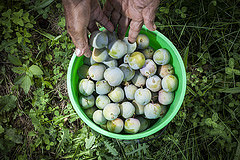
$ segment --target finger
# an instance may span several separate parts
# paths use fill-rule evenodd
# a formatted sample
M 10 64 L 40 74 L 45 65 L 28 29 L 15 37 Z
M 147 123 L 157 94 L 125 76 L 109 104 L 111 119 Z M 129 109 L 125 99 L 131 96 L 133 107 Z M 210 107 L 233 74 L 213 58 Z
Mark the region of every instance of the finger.
M 155 18 L 155 13 L 157 8 L 159 4 L 159 1 L 153 1 L 149 6 L 144 9 L 143 10 L 142 14 L 144 21 L 144 23 L 149 30 L 152 31 L 156 30 L 156 26 L 154 22 Z
M 130 23 L 130 28 L 128 36 L 128 40 L 130 43 L 134 43 L 135 42 L 140 31 L 142 27 L 143 23 L 142 21 L 133 21 L 133 19 Z
M 108 30 L 111 32 L 115 31 L 114 30 L 114 26 L 104 13 L 103 13 L 101 9 L 99 7 L 99 10 L 96 16 L 95 20 L 98 22 Z
M 105 4 L 104 3 L 103 12 L 109 19 L 111 16 L 111 14 L 114 9 L 112 5 L 111 4 L 111 0 L 107 0 Z
M 90 33 L 91 33 L 97 30 L 98 30 L 98 28 L 96 24 L 96 21 L 92 20 L 89 22 L 88 29 Z
M 115 9 L 112 13 L 112 15 L 111 20 L 113 24 L 115 29 L 116 29 L 118 23 L 121 16 L 120 12 L 119 12 L 116 10 Z
M 91 56 L 91 52 L 88 44 L 87 29 L 85 28 L 86 29 L 82 29 L 80 34 L 73 36 L 71 35 L 73 43 L 74 43 L 76 47 L 75 54 L 79 57 L 83 55 L 83 53 L 86 57 L 90 57 Z
M 118 31 L 118 35 L 119 39 L 123 39 L 124 38 L 130 22 L 128 18 L 124 16 L 122 16 L 119 21 Z

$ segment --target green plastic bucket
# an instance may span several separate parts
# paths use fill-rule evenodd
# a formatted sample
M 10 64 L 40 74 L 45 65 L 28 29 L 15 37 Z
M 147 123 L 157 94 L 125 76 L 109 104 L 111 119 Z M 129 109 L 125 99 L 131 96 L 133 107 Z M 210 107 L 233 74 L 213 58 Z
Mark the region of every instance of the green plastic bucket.
M 174 117 L 177 113 L 182 104 L 185 95 L 186 87 L 186 73 L 184 65 L 181 57 L 179 53 L 175 47 L 168 38 L 167 38 L 158 31 L 149 31 L 144 25 L 139 33 L 145 34 L 149 37 L 150 41 L 150 46 L 155 49 L 164 48 L 169 51 L 171 55 L 171 59 L 170 63 L 174 66 L 175 74 L 179 80 L 179 84 L 178 88 L 175 92 L 175 98 L 173 102 L 170 106 L 168 111 L 164 117 L 159 119 L 156 123 L 146 130 L 142 132 L 134 134 L 118 134 L 110 132 L 102 128 L 96 124 L 85 114 L 78 101 L 79 97 L 78 85 L 80 80 L 77 73 L 78 68 L 83 64 L 83 57 L 78 57 L 74 54 L 71 59 L 68 69 L 67 78 L 67 83 L 68 93 L 71 102 L 75 110 L 81 119 L 90 127 L 99 133 L 112 138 L 128 140 L 133 139 L 138 139 L 146 137 L 151 135 L 159 131 L 165 127 Z M 126 36 L 129 34 L 127 32 Z

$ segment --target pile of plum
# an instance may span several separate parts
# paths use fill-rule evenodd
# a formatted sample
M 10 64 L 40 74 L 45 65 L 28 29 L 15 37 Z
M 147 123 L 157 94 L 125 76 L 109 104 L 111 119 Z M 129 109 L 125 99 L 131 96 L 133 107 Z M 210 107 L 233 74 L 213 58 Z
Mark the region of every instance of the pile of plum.
M 79 102 L 88 117 L 103 128 L 111 132 L 118 133 L 135 133 L 143 131 L 150 127 L 151 120 L 155 120 L 164 116 L 168 109 L 168 105 L 172 103 L 174 99 L 174 92 L 178 86 L 178 80 L 174 74 L 174 68 L 169 62 L 171 58 L 170 54 L 166 49 L 162 48 L 155 50 L 149 46 L 149 38 L 143 34 L 139 34 L 135 43 L 131 44 L 128 41 L 126 36 L 123 40 L 118 39 L 115 33 L 111 33 L 106 30 L 104 31 L 97 31 L 92 34 L 90 39 L 90 43 L 93 48 L 93 52 L 91 58 L 84 57 L 84 64 L 78 68 L 78 74 L 80 77 L 79 90 L 80 94 L 79 98 Z

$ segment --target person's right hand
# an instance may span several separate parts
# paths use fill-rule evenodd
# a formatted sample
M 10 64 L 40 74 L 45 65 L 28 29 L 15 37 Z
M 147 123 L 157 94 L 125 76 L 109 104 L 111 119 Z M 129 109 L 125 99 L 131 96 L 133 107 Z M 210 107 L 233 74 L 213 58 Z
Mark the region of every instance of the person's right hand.
M 68 33 L 69 33 L 76 48 L 75 53 L 78 57 L 84 54 L 87 58 L 91 56 L 91 51 L 88 42 L 88 38 L 87 33 L 88 29 L 92 34 L 93 31 L 98 30 L 98 28 L 96 24 L 97 21 L 112 33 L 114 29 L 113 25 L 106 16 L 107 15 L 104 15 L 102 10 L 98 2 L 98 0 L 62 0 L 65 12 L 66 22 Z
M 117 24 L 118 26 L 117 31 L 118 29 L 118 35 L 120 39 L 123 39 L 127 30 L 129 25 L 130 25 L 128 40 L 130 43 L 134 43 L 142 27 L 143 23 L 145 24 L 148 29 L 152 31 L 156 30 L 156 26 L 154 23 L 155 16 L 155 12 L 160 2 L 160 0 L 107 0 L 104 6 L 104 13 L 110 18 L 111 16 L 111 20 L 116 30 Z

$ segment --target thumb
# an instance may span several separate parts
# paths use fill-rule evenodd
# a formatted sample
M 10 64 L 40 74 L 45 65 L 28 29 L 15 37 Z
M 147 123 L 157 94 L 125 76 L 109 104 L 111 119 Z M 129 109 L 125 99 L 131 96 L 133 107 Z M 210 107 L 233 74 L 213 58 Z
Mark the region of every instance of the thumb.
M 91 52 L 88 41 L 87 33 L 87 29 L 84 30 L 79 32 L 83 32 L 81 34 L 72 36 L 71 34 L 72 40 L 76 48 L 75 52 L 76 56 L 81 57 L 79 56 L 86 55 L 84 56 L 89 57 L 91 56 Z

